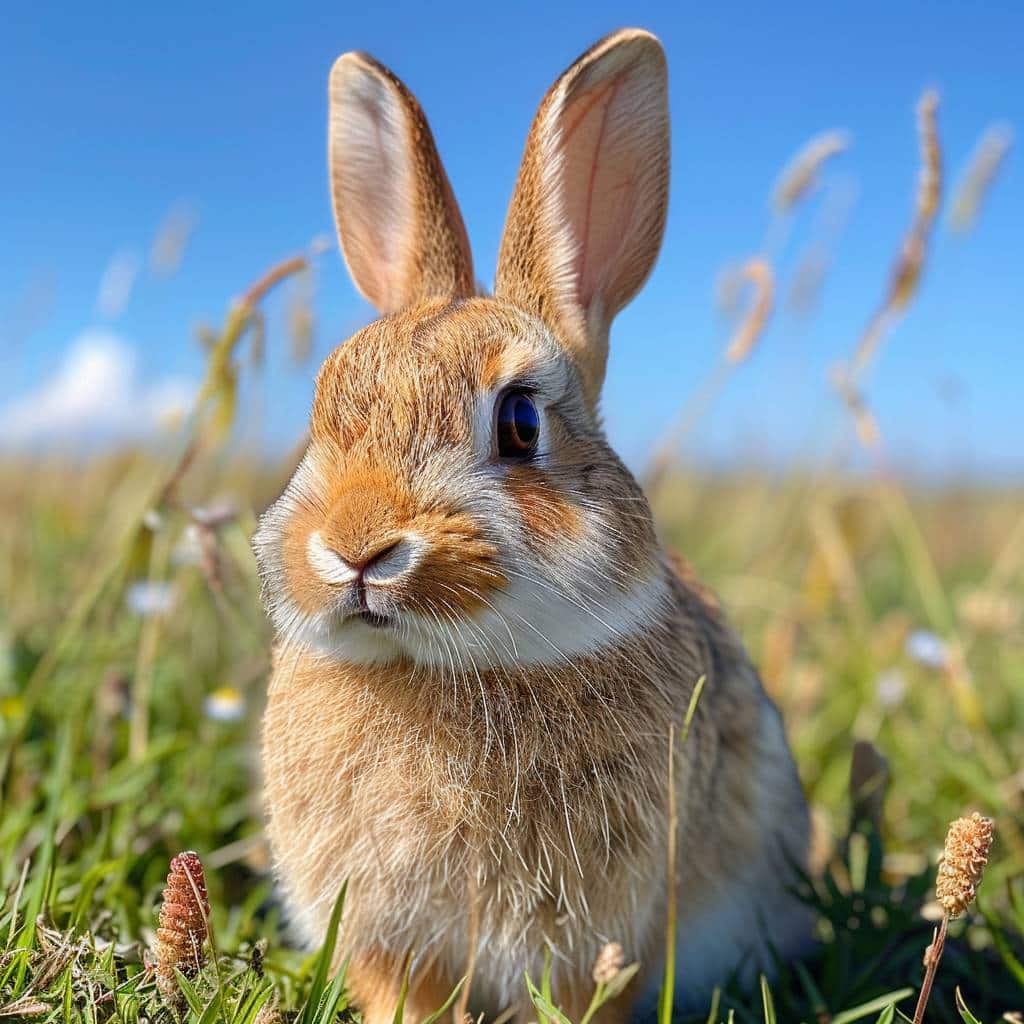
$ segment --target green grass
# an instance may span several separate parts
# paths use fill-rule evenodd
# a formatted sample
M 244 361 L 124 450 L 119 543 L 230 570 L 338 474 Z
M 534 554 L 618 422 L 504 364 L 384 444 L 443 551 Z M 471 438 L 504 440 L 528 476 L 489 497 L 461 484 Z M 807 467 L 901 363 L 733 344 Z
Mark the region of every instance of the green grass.
M 5 762 L 0 839 L 0 1012 L 56 1020 L 141 1020 L 159 1004 L 142 956 L 155 928 L 159 894 L 170 858 L 181 849 L 196 848 L 206 863 L 220 971 L 208 970 L 194 982 L 193 1020 L 250 1020 L 267 993 L 311 1019 L 327 985 L 316 960 L 290 946 L 269 881 L 253 759 L 269 643 L 248 543 L 255 512 L 285 479 L 285 467 L 259 467 L 210 451 L 148 526 L 137 524 L 174 460 L 130 453 L 78 465 L 3 466 L 0 650 L 0 716 Z M 910 503 L 941 587 L 936 594 L 921 591 L 906 543 L 871 482 L 676 478 L 660 501 L 663 527 L 718 588 L 781 703 L 810 799 L 837 843 L 828 874 L 813 885 L 823 945 L 806 963 L 784 967 L 767 1000 L 723 984 L 718 1017 L 784 1021 L 847 1020 L 858 1006 L 876 1019 L 878 997 L 901 992 L 899 1008 L 910 1012 L 931 927 L 920 912 L 929 900 L 936 855 L 949 820 L 972 807 L 996 817 L 998 837 L 976 915 L 954 926 L 931 1006 L 932 1020 L 957 1020 L 954 986 L 980 1021 L 1024 1006 L 1024 861 L 1020 809 L 1024 755 L 1024 643 L 1011 618 L 1022 599 L 1019 495 L 981 492 L 916 495 Z M 882 837 L 867 829 L 848 836 L 850 751 L 855 737 L 871 740 L 889 761 L 891 779 Z M 920 627 L 963 647 L 970 681 L 914 661 L 906 651 L 907 636 Z M 130 584 L 151 577 L 170 586 L 174 605 L 163 615 L 137 615 L 126 600 Z M 226 493 L 234 495 L 238 510 L 209 534 L 205 563 L 190 510 Z M 243 715 L 234 722 L 210 717 L 206 700 L 222 686 L 238 694 Z M 266 944 L 262 977 L 250 964 L 259 944 Z M 837 569 L 845 550 L 852 579 Z
M 313 956 L 292 946 L 269 880 L 254 758 L 269 644 L 249 542 L 257 513 L 282 487 L 291 466 L 249 459 L 229 442 L 237 347 L 252 325 L 245 306 L 235 308 L 214 344 L 200 412 L 178 446 L 162 453 L 127 451 L 78 462 L 6 460 L 0 472 L 0 1020 L 170 1020 L 145 965 L 169 860 L 182 849 L 197 849 L 206 864 L 217 956 L 186 988 L 182 1014 L 192 1021 L 251 1021 L 274 1006 L 305 1024 L 349 1014 L 343 976 L 330 977 L 331 948 Z M 835 838 L 826 873 L 806 886 L 818 914 L 819 950 L 804 962 L 783 966 L 771 986 L 744 993 L 724 977 L 714 1008 L 693 1021 L 888 1021 L 911 1013 L 932 926 L 928 917 L 935 862 L 949 820 L 975 808 L 996 819 L 997 839 L 978 903 L 967 920 L 954 923 L 928 1015 L 933 1021 L 995 1020 L 1024 1006 L 1024 494 L 985 488 L 905 493 L 881 478 L 846 479 L 826 471 L 769 478 L 750 473 L 700 478 L 679 471 L 659 491 L 655 505 L 663 533 L 719 592 L 781 707 L 820 830 Z M 863 818 L 850 827 L 849 767 L 855 739 L 871 741 L 888 761 L 890 782 L 880 835 Z M 945 663 L 932 667 L 913 655 L 917 630 L 941 639 Z M 539 1019 L 560 1019 L 539 978 L 530 993 Z M 138 612 L 139 582 L 157 586 L 147 596 L 170 603 L 158 615 Z M 208 698 L 223 687 L 237 718 L 218 717 Z M 224 495 L 232 505 L 206 526 Z

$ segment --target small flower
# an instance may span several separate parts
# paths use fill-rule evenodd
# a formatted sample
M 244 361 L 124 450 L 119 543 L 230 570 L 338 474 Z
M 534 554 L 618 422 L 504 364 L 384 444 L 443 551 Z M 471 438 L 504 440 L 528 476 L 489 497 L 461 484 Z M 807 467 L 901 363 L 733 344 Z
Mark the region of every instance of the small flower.
M 906 679 L 902 672 L 895 668 L 882 671 L 877 678 L 875 687 L 877 699 L 882 706 L 888 708 L 896 707 L 901 704 L 906 693 Z
M 210 910 L 202 865 L 197 854 L 190 850 L 173 857 L 163 895 L 155 946 L 155 971 L 157 987 L 166 1000 L 177 1001 L 180 994 L 174 969 L 191 978 L 198 974 L 205 961 L 204 943 L 209 936 L 208 918 Z
M 970 818 L 959 818 L 950 825 L 946 838 L 944 851 L 940 859 L 937 874 L 936 897 L 951 918 L 961 915 L 974 899 L 986 865 L 993 836 L 993 822 L 974 811 Z
M 926 667 L 938 670 L 946 669 L 950 663 L 950 652 L 945 642 L 935 634 L 927 630 L 921 629 L 912 632 L 907 639 L 905 649 L 909 657 Z
M 593 965 L 592 976 L 595 983 L 600 985 L 609 983 L 624 966 L 624 954 L 621 945 L 615 942 L 608 942 L 600 951 Z
M 145 617 L 157 616 L 167 614 L 173 607 L 175 599 L 174 590 L 170 584 L 163 582 L 141 580 L 132 584 L 127 588 L 125 599 L 130 610 L 136 614 Z
M 232 722 L 242 719 L 245 713 L 245 702 L 243 697 L 237 689 L 226 685 L 215 690 L 207 696 L 204 702 L 204 712 L 207 717 L 215 721 Z

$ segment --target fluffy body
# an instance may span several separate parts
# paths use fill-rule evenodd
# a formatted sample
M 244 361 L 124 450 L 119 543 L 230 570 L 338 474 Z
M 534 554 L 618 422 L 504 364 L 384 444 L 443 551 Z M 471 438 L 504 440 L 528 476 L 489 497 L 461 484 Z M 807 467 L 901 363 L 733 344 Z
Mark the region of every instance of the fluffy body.
M 807 915 L 788 888 L 807 853 L 808 816 L 777 713 L 712 597 L 658 545 L 646 498 L 604 438 L 597 406 L 611 317 L 638 289 L 654 261 L 664 221 L 667 143 L 663 56 L 652 36 L 631 29 L 598 43 L 561 77 L 543 102 L 529 140 L 502 247 L 495 298 L 474 296 L 465 233 L 420 110 L 402 83 L 362 54 L 342 57 L 332 75 L 332 164 L 336 205 L 354 204 L 380 173 L 364 149 L 395 171 L 380 193 L 403 198 L 338 226 L 355 280 L 386 315 L 331 354 L 318 376 L 308 452 L 285 493 L 263 518 L 255 542 L 277 643 L 262 740 L 269 833 L 278 874 L 296 925 L 311 943 L 320 940 L 341 882 L 350 880 L 344 930 L 355 997 L 370 1024 L 391 1020 L 405 957 L 414 957 L 408 1015 L 422 1019 L 472 970 L 469 1006 L 492 1017 L 521 999 L 523 970 L 539 977 L 545 947 L 555 952 L 555 998 L 577 1020 L 591 994 L 590 966 L 603 943 L 616 940 L 645 970 L 632 995 L 645 998 L 663 959 L 669 743 L 699 678 L 707 680 L 688 742 L 678 756 L 680 976 L 686 998 L 696 999 L 736 967 L 750 973 L 770 966 L 764 935 L 785 955 L 804 942 Z M 538 447 L 524 460 L 505 459 L 495 447 L 495 410 L 510 388 L 529 395 L 540 421 Z M 627 1015 L 635 997 L 607 1014 Z

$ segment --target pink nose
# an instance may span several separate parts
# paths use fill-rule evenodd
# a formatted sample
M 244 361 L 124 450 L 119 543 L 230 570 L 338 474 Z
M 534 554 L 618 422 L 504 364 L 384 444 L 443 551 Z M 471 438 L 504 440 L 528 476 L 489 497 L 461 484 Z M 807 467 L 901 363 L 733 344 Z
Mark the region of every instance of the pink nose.
M 357 560 L 349 562 L 350 568 L 362 576 L 368 568 L 386 558 L 402 541 L 396 540 L 387 543 L 374 550 L 362 554 Z
M 396 581 L 412 568 L 414 561 L 414 546 L 408 538 L 400 537 L 382 544 L 370 551 L 362 553 L 353 561 L 346 560 L 348 567 L 355 573 L 358 582 L 368 584 L 384 584 Z

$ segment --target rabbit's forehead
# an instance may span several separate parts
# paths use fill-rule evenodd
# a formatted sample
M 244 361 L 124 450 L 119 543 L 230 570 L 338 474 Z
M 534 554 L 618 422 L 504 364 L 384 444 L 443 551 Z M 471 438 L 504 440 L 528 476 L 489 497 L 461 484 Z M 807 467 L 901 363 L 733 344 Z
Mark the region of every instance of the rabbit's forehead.
M 313 434 L 352 445 L 381 435 L 433 435 L 439 443 L 455 443 L 471 437 L 481 402 L 505 385 L 523 380 L 552 393 L 564 391 L 572 375 L 566 355 L 543 327 L 526 315 L 486 300 L 436 304 L 370 324 L 338 349 L 325 363 L 318 380 L 313 416 Z

